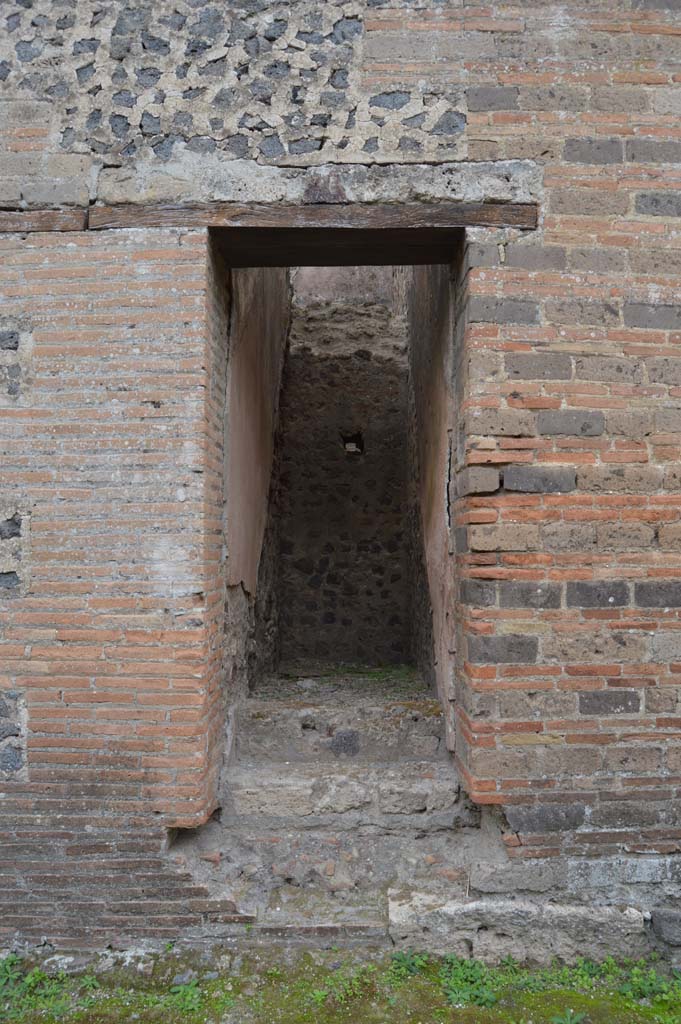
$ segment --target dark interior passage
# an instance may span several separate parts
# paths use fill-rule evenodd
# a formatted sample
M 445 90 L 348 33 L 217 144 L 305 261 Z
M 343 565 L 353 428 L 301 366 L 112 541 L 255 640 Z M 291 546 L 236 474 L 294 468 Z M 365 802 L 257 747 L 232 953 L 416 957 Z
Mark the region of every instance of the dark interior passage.
M 287 663 L 310 659 L 326 662 L 377 665 L 422 661 L 423 639 L 414 635 L 430 617 L 422 609 L 429 604 L 416 503 L 416 467 L 409 374 L 406 318 L 398 300 L 393 268 L 303 268 L 292 273 L 292 306 L 289 341 L 280 400 L 274 478 L 270 506 L 270 551 L 261 567 L 261 581 L 267 572 L 271 594 L 269 615 L 276 608 L 279 658 Z

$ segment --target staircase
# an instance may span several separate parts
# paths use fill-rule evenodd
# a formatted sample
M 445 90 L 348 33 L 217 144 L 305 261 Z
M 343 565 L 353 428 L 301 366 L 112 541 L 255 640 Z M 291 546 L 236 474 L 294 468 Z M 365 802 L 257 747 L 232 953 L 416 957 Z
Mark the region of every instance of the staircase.
M 446 749 L 440 704 L 413 671 L 401 669 L 387 672 L 310 674 L 291 672 L 270 680 L 236 709 L 236 758 L 226 770 L 222 808 L 218 818 L 202 828 L 182 849 L 194 872 L 218 897 L 232 899 L 240 913 L 252 914 L 256 933 L 291 939 L 316 937 L 388 939 L 390 900 L 396 896 L 466 895 L 467 868 L 479 836 L 477 812 L 462 795 L 456 771 Z

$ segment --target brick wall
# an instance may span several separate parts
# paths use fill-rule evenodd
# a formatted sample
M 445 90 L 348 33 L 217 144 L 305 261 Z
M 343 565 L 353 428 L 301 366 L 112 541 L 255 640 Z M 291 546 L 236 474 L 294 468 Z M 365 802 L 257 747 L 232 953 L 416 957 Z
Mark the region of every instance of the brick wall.
M 0 42 L 2 207 L 168 199 L 317 202 L 474 198 L 538 200 L 541 212 L 537 232 L 470 230 L 462 279 L 453 506 L 459 582 L 453 723 L 460 769 L 474 798 L 505 807 L 512 855 L 677 852 L 681 834 L 676 807 L 681 773 L 680 493 L 681 375 L 681 157 L 678 5 L 675 0 L 624 0 L 614 5 L 507 1 L 480 8 L 466 2 L 315 4 L 240 6 L 231 25 L 187 11 L 173 26 L 162 3 L 133 15 L 119 3 L 96 15 L 87 3 L 66 15 L 46 0 L 11 11 Z M 163 891 L 174 924 L 192 924 L 186 877 L 162 875 L 158 857 L 165 825 L 195 825 L 213 810 L 224 601 L 221 589 L 221 397 L 223 297 L 207 284 L 210 270 L 204 233 L 152 230 L 1 237 L 0 418 L 7 448 L 0 499 L 0 686 L 0 769 L 8 795 L 0 806 L 11 847 L 1 866 L 17 872 L 3 889 L 6 932 L 19 922 L 16 892 L 26 894 L 20 922 L 26 935 L 78 933 L 91 920 L 99 938 L 148 926 L 129 922 L 123 893 L 132 894 L 154 929 L 153 897 Z
M 222 435 L 226 333 L 206 330 L 207 295 L 215 297 L 205 232 L 149 231 L 62 235 L 1 236 L 2 319 L 20 326 L 21 387 L 0 409 L 3 438 L 1 556 L 20 580 L 1 587 L 0 766 L 3 777 L 0 935 L 64 942 L 125 942 L 125 935 L 168 935 L 226 910 L 217 901 L 209 904 L 189 876 L 160 859 L 168 826 L 198 824 L 212 811 L 221 736 L 219 708 L 224 600 L 219 564 L 222 545 Z M 213 322 L 223 317 L 219 302 L 212 300 Z

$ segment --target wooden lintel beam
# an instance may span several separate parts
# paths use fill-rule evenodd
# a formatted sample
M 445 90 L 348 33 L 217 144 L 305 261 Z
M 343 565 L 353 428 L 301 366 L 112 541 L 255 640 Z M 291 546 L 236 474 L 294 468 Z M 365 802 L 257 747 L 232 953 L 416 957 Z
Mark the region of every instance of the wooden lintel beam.
M 0 232 L 7 233 L 77 231 L 84 231 L 87 227 L 87 210 L 81 209 L 67 209 L 57 210 L 53 209 L 29 210 L 0 210 Z
M 387 229 L 445 229 L 480 226 L 534 229 L 537 225 L 537 204 L 471 202 L 317 204 L 241 204 L 220 202 L 200 204 L 125 204 L 114 206 L 94 206 L 90 208 L 89 227 L 96 230 L 119 228 L 159 227 L 270 228 L 323 228 L 376 230 Z

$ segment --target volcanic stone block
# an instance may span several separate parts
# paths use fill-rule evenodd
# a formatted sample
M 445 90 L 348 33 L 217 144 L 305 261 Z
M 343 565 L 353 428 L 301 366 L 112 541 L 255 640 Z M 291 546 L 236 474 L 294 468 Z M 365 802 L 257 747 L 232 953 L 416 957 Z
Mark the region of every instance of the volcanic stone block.
M 566 140 L 563 152 L 563 158 L 568 162 L 590 164 L 606 164 L 621 163 L 623 159 L 623 148 L 621 139 L 613 138 L 570 138 Z
M 631 302 L 624 304 L 623 312 L 625 325 L 629 327 L 662 330 L 681 330 L 681 306 L 647 303 Z
M 576 470 L 568 468 L 552 468 L 540 466 L 532 466 L 516 465 L 507 467 L 504 471 L 504 486 L 506 490 L 514 491 L 543 493 L 556 492 L 568 492 L 574 490 L 576 483 Z
M 635 603 L 642 607 L 681 607 L 681 581 L 647 581 L 635 584 Z
M 672 141 L 646 137 L 625 140 L 625 147 L 626 159 L 633 162 L 652 163 L 676 163 L 681 161 L 681 143 Z
M 539 528 L 533 524 L 485 524 L 471 526 L 469 530 L 470 548 L 475 551 L 495 551 L 499 550 L 512 551 L 535 550 L 539 543 Z
M 467 90 L 467 102 L 469 111 L 513 110 L 518 109 L 518 87 L 490 86 L 475 86 Z
M 477 321 L 482 322 L 502 323 L 535 324 L 539 322 L 539 309 L 538 304 L 529 300 L 512 298 L 500 298 L 485 296 L 476 296 L 469 301 L 469 319 L 473 322 Z
M 536 662 L 538 647 L 538 641 L 536 637 L 520 635 L 511 636 L 469 636 L 468 641 L 468 654 L 471 661 L 477 663 L 487 663 L 530 664 Z
M 643 369 L 641 364 L 638 360 L 625 358 L 611 357 L 590 356 L 576 359 L 575 365 L 577 378 L 596 381 L 610 381 L 614 382 L 621 381 L 640 383 L 643 378 Z
M 593 715 L 630 714 L 640 712 L 640 694 L 634 690 L 617 689 L 608 690 L 582 691 L 579 695 L 579 712 L 584 715 Z
M 500 581 L 499 586 L 499 602 L 501 607 L 508 608 L 559 608 L 561 601 L 561 588 L 560 584 L 517 581 Z
M 566 804 L 540 804 L 536 805 L 508 807 L 506 812 L 509 823 L 513 831 L 534 833 L 557 832 L 579 828 L 585 820 L 585 805 L 574 803 Z
M 458 496 L 477 493 L 491 493 L 499 489 L 500 483 L 500 475 L 498 470 L 492 467 L 475 466 L 466 468 L 456 475 L 456 488 Z
M 497 600 L 495 581 L 475 579 L 465 579 L 461 581 L 460 592 L 460 598 L 463 603 L 480 607 L 489 607 L 495 605 Z
M 542 410 L 538 415 L 538 431 L 543 434 L 552 435 L 596 436 L 603 434 L 605 425 L 603 412 L 592 410 L 569 410 Z
M 629 604 L 629 587 L 627 583 L 622 581 L 581 581 L 567 583 L 567 606 L 572 607 L 590 608 L 613 607 L 620 607 Z
M 510 378 L 529 380 L 566 380 L 572 377 L 572 359 L 568 353 L 510 353 L 505 356 L 505 365 L 506 371 Z
M 670 192 L 651 192 L 639 193 L 636 198 L 635 208 L 637 213 L 651 216 L 670 217 L 681 217 L 681 192 L 668 191 Z

